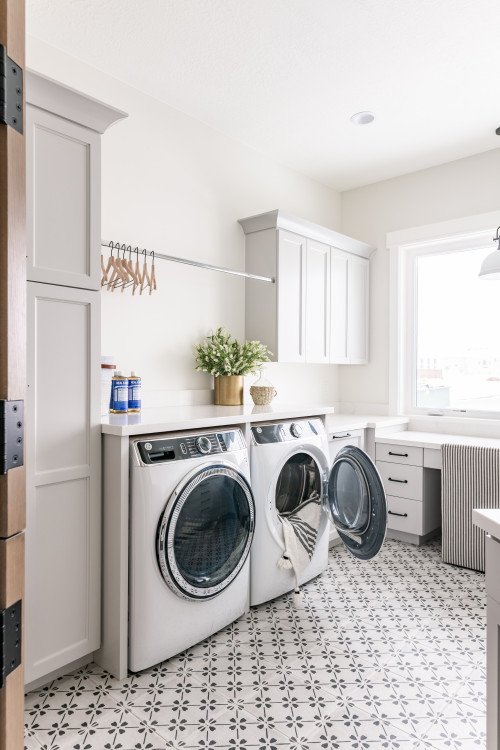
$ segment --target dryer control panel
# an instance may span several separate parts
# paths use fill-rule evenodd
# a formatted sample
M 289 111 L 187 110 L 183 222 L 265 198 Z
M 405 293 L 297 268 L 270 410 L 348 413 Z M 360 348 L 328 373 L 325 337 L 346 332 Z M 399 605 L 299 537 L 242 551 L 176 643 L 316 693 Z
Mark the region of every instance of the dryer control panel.
M 252 437 L 254 444 L 259 445 L 284 442 L 298 440 L 302 440 L 320 435 L 325 434 L 324 426 L 319 418 L 304 420 L 305 419 L 276 423 L 261 424 L 252 427 Z
M 165 435 L 158 438 L 138 442 L 137 447 L 143 463 L 148 465 L 211 455 L 222 454 L 228 451 L 239 450 L 246 447 L 241 430 L 228 430 L 213 433 L 195 434 L 189 434 L 182 437 Z

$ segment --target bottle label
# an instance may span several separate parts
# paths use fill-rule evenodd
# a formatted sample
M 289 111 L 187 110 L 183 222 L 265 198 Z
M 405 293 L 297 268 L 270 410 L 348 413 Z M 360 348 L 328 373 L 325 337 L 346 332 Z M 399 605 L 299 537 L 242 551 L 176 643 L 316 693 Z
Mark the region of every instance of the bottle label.
M 141 380 L 134 378 L 129 378 L 128 383 L 128 410 L 137 410 L 141 408 Z
M 125 379 L 116 379 L 112 381 L 111 406 L 112 410 L 126 412 L 128 409 L 128 381 Z

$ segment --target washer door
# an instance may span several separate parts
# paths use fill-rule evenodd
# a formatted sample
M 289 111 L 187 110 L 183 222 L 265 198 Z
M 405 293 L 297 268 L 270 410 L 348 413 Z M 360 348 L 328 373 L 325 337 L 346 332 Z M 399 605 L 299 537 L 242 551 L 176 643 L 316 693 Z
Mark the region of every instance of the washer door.
M 176 490 L 167 504 L 159 523 L 157 538 L 157 556 L 162 576 L 171 589 L 183 597 L 196 600 L 212 598 L 226 588 L 239 573 L 248 555 L 252 541 L 254 525 L 254 501 L 249 484 L 241 473 L 229 466 L 223 465 L 212 465 L 191 476 L 188 481 Z
M 353 555 L 364 560 L 372 559 L 379 551 L 385 538 L 387 526 L 387 504 L 385 492 L 378 472 L 370 457 L 358 447 L 346 446 L 340 450 L 335 459 L 328 483 L 328 500 L 332 519 L 344 544 Z
M 281 514 L 288 514 L 292 512 L 300 505 L 316 496 L 319 501 L 322 495 L 322 473 L 318 464 L 311 454 L 303 452 L 298 452 L 289 457 L 283 466 L 277 479 L 275 500 L 277 512 Z

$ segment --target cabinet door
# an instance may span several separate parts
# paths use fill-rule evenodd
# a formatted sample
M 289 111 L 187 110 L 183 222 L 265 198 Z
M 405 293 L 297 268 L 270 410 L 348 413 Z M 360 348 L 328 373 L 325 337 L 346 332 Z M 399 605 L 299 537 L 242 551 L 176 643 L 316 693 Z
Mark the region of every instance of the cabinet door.
M 330 362 L 337 364 L 348 364 L 348 298 L 347 294 L 348 286 L 348 254 L 332 247 L 331 254 L 331 311 L 330 334 Z
M 28 321 L 27 462 L 26 601 L 26 682 L 31 682 L 97 649 L 100 644 L 100 425 L 99 407 L 100 293 L 28 282 Z
M 28 105 L 27 110 L 27 202 L 28 259 L 27 272 L 28 280 L 96 290 L 100 288 L 100 136 L 95 132 L 52 114 Z
M 347 288 L 348 310 L 347 336 L 348 340 L 348 359 L 350 364 L 365 364 L 368 360 L 368 327 L 369 289 L 369 260 L 355 256 L 350 256 L 348 262 L 348 284 Z
M 305 362 L 305 299 L 306 249 L 306 240 L 302 237 L 286 231 L 279 231 L 278 238 L 278 267 L 277 286 L 278 302 L 277 309 L 278 343 L 277 360 L 281 362 Z
M 311 363 L 329 363 L 330 335 L 330 247 L 324 244 L 307 239 L 306 256 L 306 289 L 305 312 L 305 340 L 306 362 Z

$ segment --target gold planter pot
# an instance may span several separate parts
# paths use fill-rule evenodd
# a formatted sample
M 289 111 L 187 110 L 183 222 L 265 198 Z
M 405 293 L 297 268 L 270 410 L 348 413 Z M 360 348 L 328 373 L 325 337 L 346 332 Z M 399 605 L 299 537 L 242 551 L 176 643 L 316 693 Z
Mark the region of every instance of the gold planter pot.
M 215 398 L 215 405 L 219 405 L 234 406 L 243 404 L 243 390 L 244 380 L 243 376 L 215 376 L 214 380 Z

